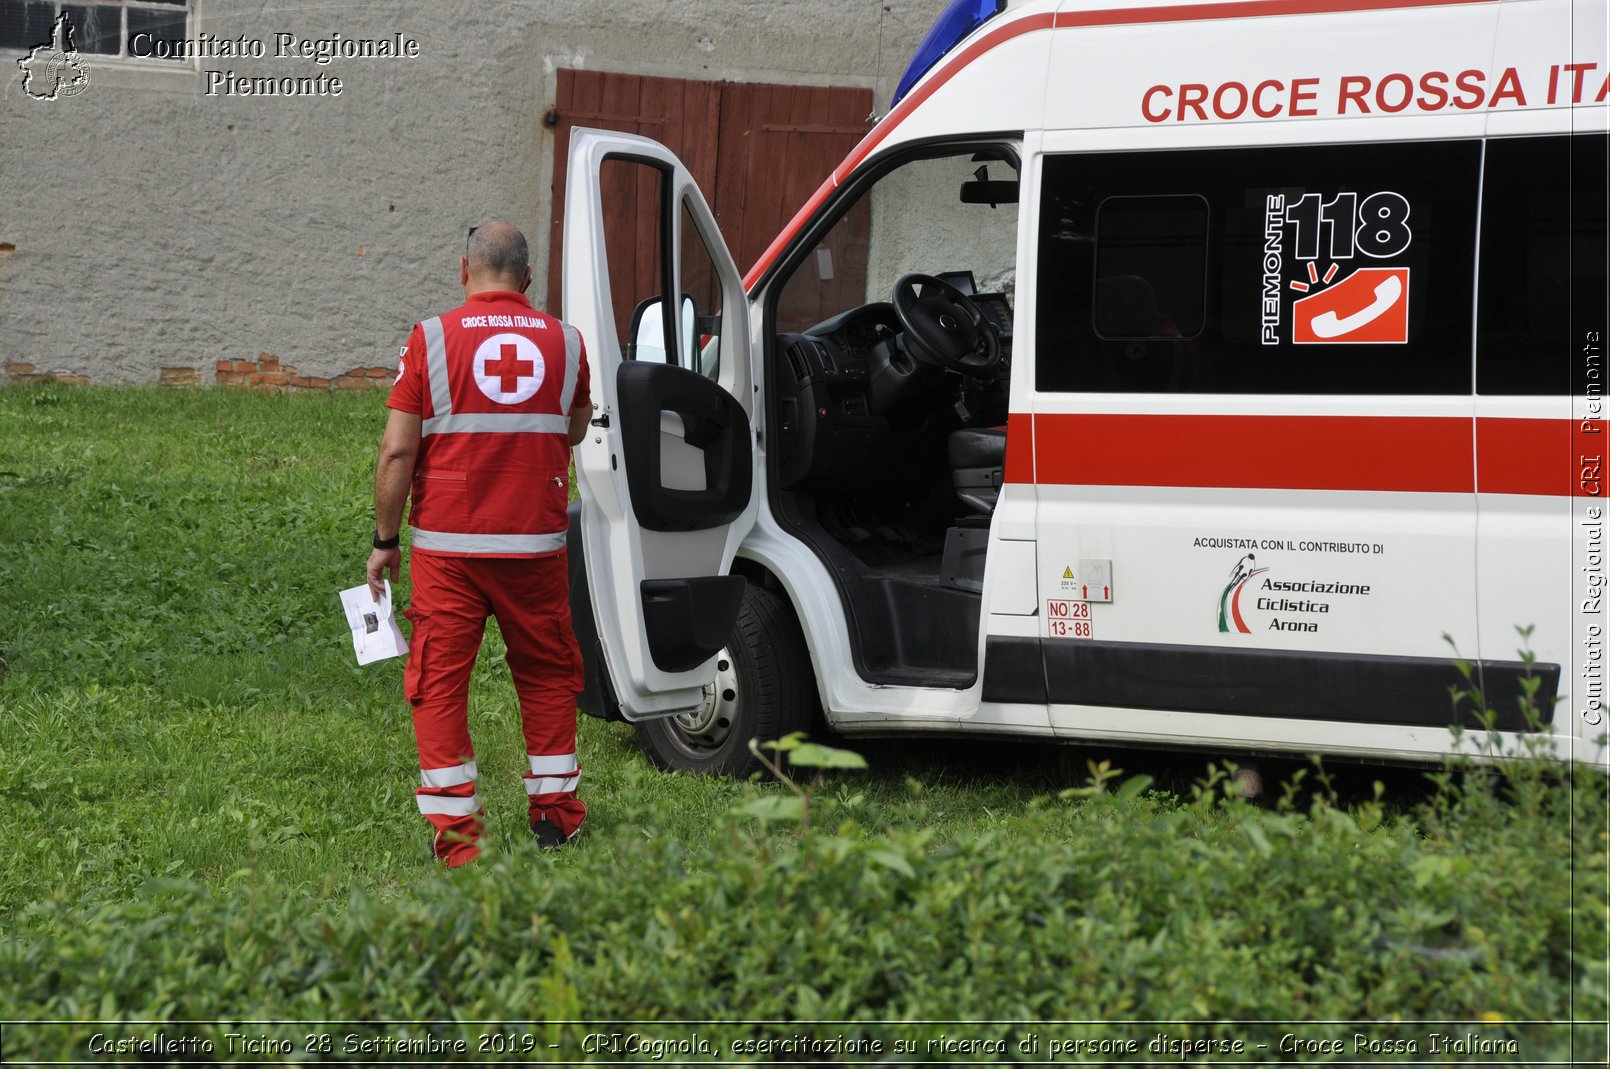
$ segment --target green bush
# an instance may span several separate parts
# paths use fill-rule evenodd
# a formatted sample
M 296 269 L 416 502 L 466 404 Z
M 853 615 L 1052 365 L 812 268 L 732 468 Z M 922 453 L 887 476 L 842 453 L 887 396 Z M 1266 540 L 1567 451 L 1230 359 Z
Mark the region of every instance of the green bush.
M 843 1021 L 837 1032 L 891 1038 L 875 1021 L 1204 1021 L 1177 1034 L 1256 1036 L 1234 1021 L 1484 1020 L 1483 1035 L 1524 1034 L 1505 1022 L 1602 1019 L 1606 1012 L 1604 886 L 1588 878 L 1574 884 L 1561 861 L 1576 855 L 1583 870 L 1604 870 L 1604 779 L 1581 771 L 1541 797 L 1535 819 L 1524 820 L 1483 781 L 1444 786 L 1417 821 L 1368 802 L 1346 812 L 1325 801 L 1260 809 L 1210 777 L 1187 802 L 1133 790 L 1036 805 L 987 832 L 940 843 L 905 821 L 873 831 L 849 820 L 809 836 L 732 815 L 702 844 L 622 828 L 632 868 L 568 865 L 523 848 L 386 898 L 364 893 L 311 910 L 298 893 L 254 877 L 219 895 L 193 882 L 155 881 L 129 902 L 37 904 L 0 951 L 0 1000 L 20 1019 L 650 1020 Z M 60 1056 L 88 1038 L 84 1029 L 51 1031 L 32 1055 Z M 550 1026 L 552 1042 L 579 1044 L 581 1025 Z M 1016 1036 L 1022 1029 L 978 1025 L 968 1036 Z M 468 1036 L 481 1028 L 440 1024 L 438 1034 Z M 839 804 L 819 797 L 825 823 Z M 1568 1031 L 1544 1044 L 1566 1050 Z

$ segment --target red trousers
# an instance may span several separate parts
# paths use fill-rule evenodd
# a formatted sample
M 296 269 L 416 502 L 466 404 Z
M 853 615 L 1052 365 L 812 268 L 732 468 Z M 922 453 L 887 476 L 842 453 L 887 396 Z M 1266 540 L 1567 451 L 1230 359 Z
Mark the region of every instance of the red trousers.
M 507 647 L 506 659 L 518 697 L 529 766 L 524 778 L 532 822 L 546 817 L 568 837 L 579 831 L 587 810 L 577 795 L 580 768 L 576 755 L 576 695 L 583 687 L 582 662 L 571 625 L 566 554 L 535 558 L 448 557 L 414 551 L 411 557 L 412 605 L 405 615 L 414 623 L 405 676 L 405 694 L 412 705 L 422 782 L 416 793 L 421 812 L 436 829 L 436 855 L 452 867 L 476 858 L 484 811 L 477 793 L 478 772 L 466 717 L 469 682 L 489 614 L 497 619 Z

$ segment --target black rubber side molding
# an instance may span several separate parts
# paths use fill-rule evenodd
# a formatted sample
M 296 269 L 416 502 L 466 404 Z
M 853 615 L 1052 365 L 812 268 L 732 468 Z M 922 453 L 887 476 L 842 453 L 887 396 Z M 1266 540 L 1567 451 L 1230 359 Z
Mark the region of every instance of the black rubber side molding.
M 666 672 L 681 672 L 693 669 L 727 645 L 733 634 L 746 586 L 745 577 L 737 575 L 642 580 L 641 593 L 649 651 L 656 666 Z
M 1450 659 L 1191 646 L 1049 640 L 1026 637 L 988 639 L 982 697 L 989 701 L 1059 703 L 1279 717 L 1324 721 L 1445 728 L 1453 724 L 1479 726 L 1468 701 L 1455 712 L 1449 688 L 1469 689 Z M 1533 664 L 1532 673 L 1539 681 L 1536 699 L 1540 722 L 1528 725 L 1518 703 L 1526 668 L 1522 662 L 1487 660 L 1473 663 L 1489 706 L 1497 712 L 1496 728 L 1508 731 L 1537 730 L 1551 723 L 1562 670 L 1558 663 Z M 1043 677 L 1033 670 L 1043 657 Z
M 1039 639 L 1026 637 L 991 637 L 986 640 L 982 692 L 982 700 L 1005 703 L 1046 704 L 1048 700 L 1045 670 Z

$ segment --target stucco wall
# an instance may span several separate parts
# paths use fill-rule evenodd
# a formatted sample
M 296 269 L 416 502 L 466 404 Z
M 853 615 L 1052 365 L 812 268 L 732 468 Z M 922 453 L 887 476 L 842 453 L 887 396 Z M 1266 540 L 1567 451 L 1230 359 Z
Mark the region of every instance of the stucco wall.
M 215 362 L 271 352 L 310 375 L 331 376 L 353 366 L 389 365 L 413 320 L 460 300 L 455 264 L 467 227 L 492 215 L 508 218 L 531 236 L 535 295 L 545 291 L 553 140 L 541 117 L 552 104 L 555 69 L 572 66 L 707 79 L 866 86 L 883 108 L 913 49 L 945 3 L 941 0 L 706 0 L 697 4 L 659 0 L 455 0 L 445 3 L 245 3 L 199 0 L 195 31 L 265 42 L 265 59 L 198 59 L 192 68 L 154 73 L 85 55 L 91 84 L 77 96 L 42 102 L 25 95 L 14 53 L 0 55 L 0 361 L 90 375 L 95 382 L 153 381 L 162 366 L 199 367 L 208 382 Z M 276 32 L 305 37 L 383 38 L 399 32 L 420 42 L 417 59 L 276 59 Z M 207 96 L 205 70 L 232 70 L 239 76 L 339 77 L 340 96 L 273 97 Z

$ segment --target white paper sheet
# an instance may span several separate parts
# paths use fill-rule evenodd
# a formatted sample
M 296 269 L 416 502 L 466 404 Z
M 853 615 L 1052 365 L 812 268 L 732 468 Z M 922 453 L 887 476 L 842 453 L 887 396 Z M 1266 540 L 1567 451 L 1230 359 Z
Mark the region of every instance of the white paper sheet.
M 384 595 L 378 604 L 373 599 L 366 584 L 340 591 L 339 596 L 352 636 L 353 643 L 359 666 L 381 660 L 404 655 L 408 652 L 409 647 L 397 624 L 393 614 L 390 581 L 384 581 Z

